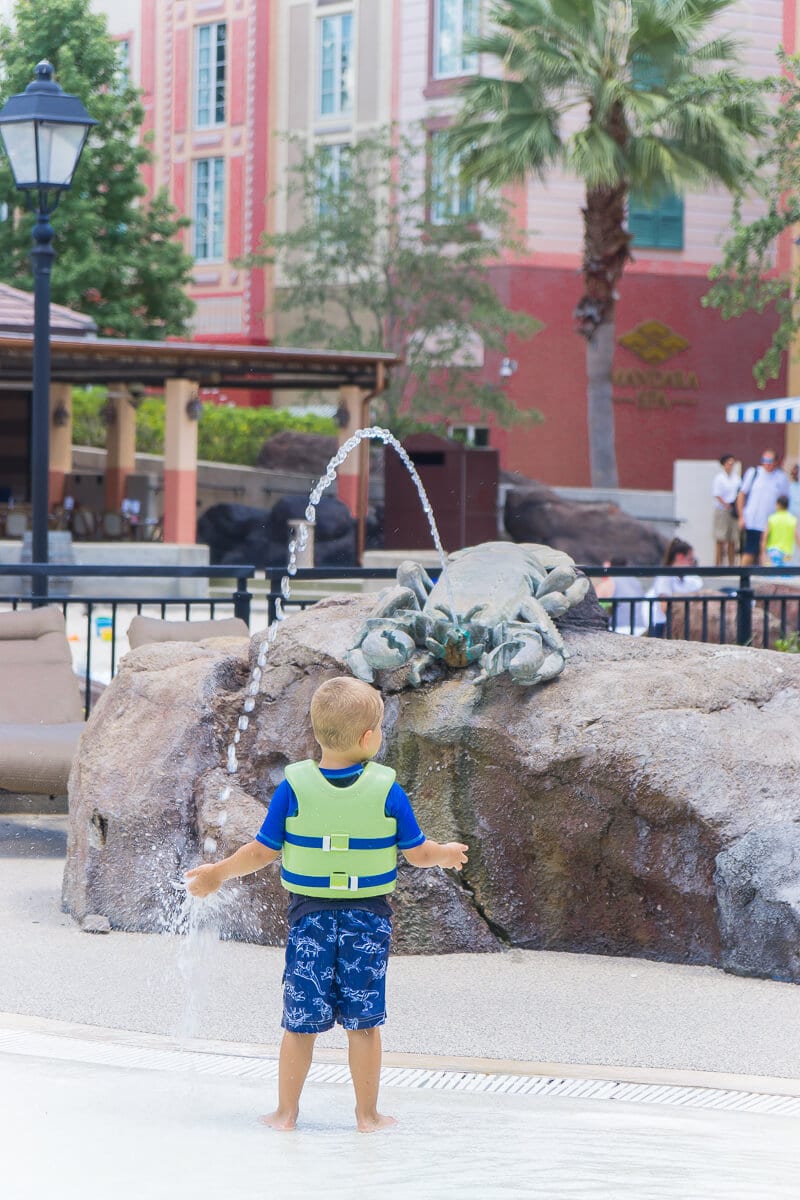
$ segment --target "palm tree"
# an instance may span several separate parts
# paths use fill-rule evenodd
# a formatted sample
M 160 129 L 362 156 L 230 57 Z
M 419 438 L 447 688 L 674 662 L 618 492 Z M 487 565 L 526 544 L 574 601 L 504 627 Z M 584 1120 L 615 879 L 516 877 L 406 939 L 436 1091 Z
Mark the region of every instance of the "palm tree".
M 631 254 L 631 237 L 626 227 L 627 200 L 631 188 L 652 203 L 668 195 L 720 183 L 736 193 L 752 178 L 752 141 L 765 129 L 766 113 L 758 83 L 739 74 L 736 42 L 712 30 L 713 20 L 736 0 L 495 0 L 487 14 L 486 33 L 470 42 L 469 49 L 491 57 L 501 69 L 499 76 L 473 76 L 461 87 L 461 107 L 449 139 L 466 175 L 498 186 L 525 179 L 531 172 L 542 177 L 558 166 L 585 184 L 583 268 L 584 292 L 575 309 L 576 329 L 587 340 L 587 395 L 591 477 L 593 486 L 618 486 L 611 384 L 617 288 Z

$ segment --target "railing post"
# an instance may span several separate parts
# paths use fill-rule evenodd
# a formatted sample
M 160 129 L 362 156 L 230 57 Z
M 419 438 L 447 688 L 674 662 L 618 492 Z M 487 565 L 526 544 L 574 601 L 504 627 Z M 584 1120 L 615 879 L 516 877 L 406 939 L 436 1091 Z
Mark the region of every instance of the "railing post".
M 268 569 L 265 574 L 265 578 L 267 591 L 267 614 L 268 624 L 271 625 L 276 619 L 277 615 L 275 601 L 273 597 L 273 593 L 275 585 L 274 579 Z
M 236 590 L 233 595 L 234 615 L 245 621 L 249 629 L 250 621 L 252 593 L 247 590 L 247 584 L 249 579 L 249 575 L 240 575 L 236 576 Z
M 737 644 L 742 645 L 749 645 L 752 639 L 752 603 L 755 595 L 752 585 L 752 578 L 749 571 L 741 570 L 739 577 L 739 585 L 737 595 Z

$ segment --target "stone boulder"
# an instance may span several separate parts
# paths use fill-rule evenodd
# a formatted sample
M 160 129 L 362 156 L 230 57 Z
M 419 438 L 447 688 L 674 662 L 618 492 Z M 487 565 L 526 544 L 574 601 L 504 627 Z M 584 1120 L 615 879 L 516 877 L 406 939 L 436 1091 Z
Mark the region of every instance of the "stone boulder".
M 308 502 L 306 494 L 281 497 L 270 511 L 236 504 L 221 503 L 210 507 L 199 517 L 197 531 L 198 540 L 209 545 L 211 562 L 223 564 L 251 564 L 258 568 L 285 566 L 288 561 L 289 518 L 303 518 Z M 317 510 L 314 562 L 319 567 L 356 566 L 356 530 L 355 521 L 346 505 L 335 497 L 323 496 Z
M 336 453 L 338 448 L 338 440 L 336 436 L 286 430 L 275 434 L 264 442 L 258 453 L 255 466 L 295 474 L 305 474 L 318 477 L 324 474 L 327 464 Z
M 514 541 L 541 543 L 566 552 L 580 565 L 598 565 L 607 560 L 614 559 L 641 566 L 662 562 L 666 545 L 665 539 L 650 526 L 628 515 L 613 503 L 577 503 L 563 498 L 545 485 L 532 482 L 509 490 L 506 495 L 504 515 L 505 530 Z
M 210 550 L 210 563 L 215 564 L 230 562 L 246 563 L 251 562 L 258 566 L 251 557 L 229 557 L 241 555 L 249 539 L 256 543 L 259 539 L 263 540 L 267 532 L 270 514 L 269 510 L 232 503 L 219 503 L 211 506 L 199 516 L 197 526 L 197 540 L 208 545 Z
M 411 796 L 422 827 L 435 839 L 457 838 L 470 844 L 470 860 L 462 875 L 404 868 L 396 902 L 396 948 L 415 953 L 479 950 L 510 946 L 628 955 L 719 966 L 800 982 L 797 950 L 800 763 L 800 656 L 736 647 L 658 641 L 564 628 L 571 657 L 557 681 L 523 691 L 501 676 L 476 689 L 473 671 L 439 673 L 420 690 L 405 689 L 403 671 L 378 677 L 386 700 L 385 757 Z M 211 644 L 146 646 L 128 655 L 91 716 L 70 781 L 69 841 L 63 905 L 79 920 L 89 913 L 107 916 L 115 929 L 159 930 L 173 918 L 181 870 L 199 860 L 226 854 L 254 835 L 287 762 L 315 752 L 306 716 L 313 691 L 322 680 L 344 672 L 343 657 L 373 601 L 340 595 L 282 623 L 261 681 L 258 703 L 239 745 L 239 773 L 231 778 L 221 766 L 244 699 L 249 667 L 238 647 Z M 285 902 L 273 867 L 228 888 L 223 935 L 271 944 L 281 941 Z M 252 664 L 261 639 L 249 647 Z
M 785 981 L 800 981 L 800 823 L 783 821 L 750 831 L 717 856 L 715 878 L 721 926 L 723 964 L 727 970 L 740 974 L 766 976 Z
M 356 522 L 346 504 L 334 497 L 325 495 L 317 506 L 314 537 L 314 566 L 325 567 L 343 566 L 348 567 L 357 565 L 356 556 Z M 269 529 L 270 542 L 269 547 L 270 563 L 284 564 L 288 561 L 289 519 L 303 519 L 308 503 L 307 496 L 294 495 L 281 498 L 275 505 L 272 511 Z

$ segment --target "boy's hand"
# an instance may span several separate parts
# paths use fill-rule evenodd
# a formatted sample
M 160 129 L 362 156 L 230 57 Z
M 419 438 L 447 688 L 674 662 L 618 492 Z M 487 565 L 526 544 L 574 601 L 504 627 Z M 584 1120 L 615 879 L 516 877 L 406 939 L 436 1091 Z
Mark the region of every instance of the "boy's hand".
M 187 881 L 187 889 L 194 897 L 203 898 L 215 892 L 220 888 L 222 881 L 217 870 L 217 864 L 203 864 L 184 873 Z
M 468 846 L 460 843 L 453 842 L 441 844 L 441 852 L 440 865 L 445 868 L 460 869 L 468 860 Z

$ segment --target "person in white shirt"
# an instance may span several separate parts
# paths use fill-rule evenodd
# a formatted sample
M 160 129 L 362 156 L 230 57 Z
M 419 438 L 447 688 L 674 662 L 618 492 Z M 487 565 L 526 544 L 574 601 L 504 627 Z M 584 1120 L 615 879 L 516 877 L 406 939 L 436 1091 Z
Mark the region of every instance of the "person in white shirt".
M 609 631 L 641 636 L 647 632 L 649 621 L 648 606 L 644 599 L 644 590 L 639 580 L 632 576 L 611 576 L 593 580 L 595 592 L 603 608 L 609 611 Z M 625 558 L 612 558 L 603 562 L 603 567 L 623 567 L 628 565 Z
M 796 462 L 791 468 L 788 494 L 789 502 L 789 512 L 800 520 L 800 468 Z
M 713 504 L 713 533 L 716 549 L 716 566 L 724 566 L 727 554 L 727 564 L 733 567 L 740 537 L 736 501 L 741 483 L 741 479 L 736 468 L 737 464 L 733 455 L 726 454 L 720 457 L 721 470 L 715 476 L 712 487 Z
M 688 595 L 702 589 L 704 581 L 696 573 L 676 576 L 657 576 L 647 596 L 651 598 L 657 598 L 658 602 L 651 604 L 649 637 L 666 637 L 667 613 L 670 598 Z M 692 546 L 681 538 L 674 538 L 667 549 L 663 565 L 669 567 L 696 566 L 696 557 Z M 683 612 L 672 612 L 672 627 L 684 628 Z M 674 607 L 684 609 L 684 605 Z
M 741 566 L 750 565 L 759 561 L 762 536 L 770 516 L 776 509 L 778 497 L 789 495 L 789 481 L 785 473 L 777 465 L 777 457 L 773 450 L 767 449 L 762 453 L 760 467 L 747 469 L 736 501 L 740 528 L 744 533 L 741 562 Z

